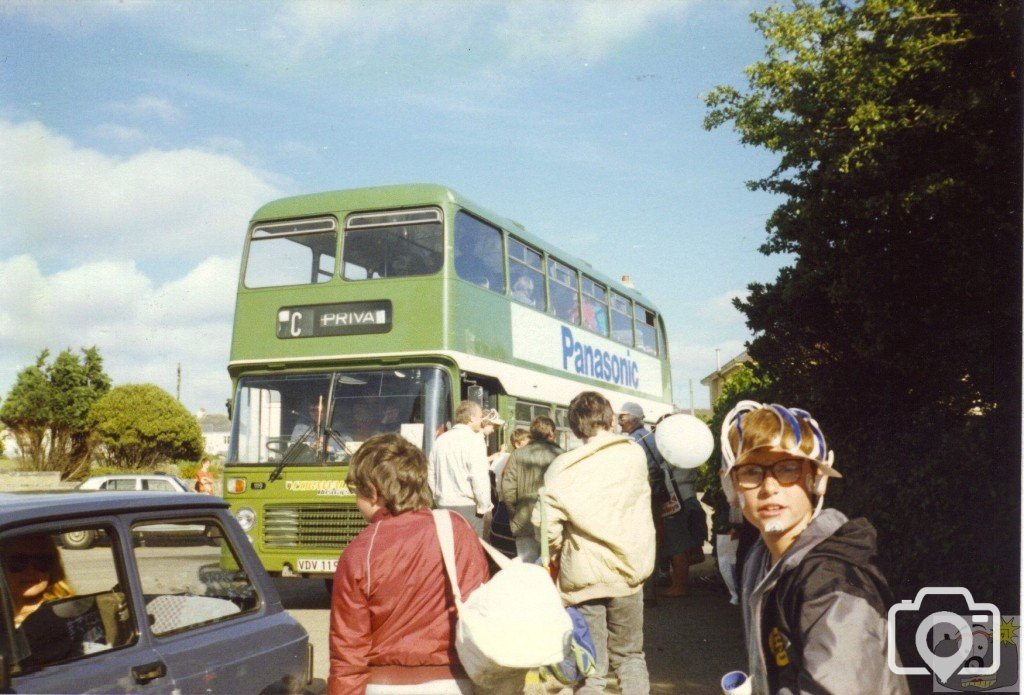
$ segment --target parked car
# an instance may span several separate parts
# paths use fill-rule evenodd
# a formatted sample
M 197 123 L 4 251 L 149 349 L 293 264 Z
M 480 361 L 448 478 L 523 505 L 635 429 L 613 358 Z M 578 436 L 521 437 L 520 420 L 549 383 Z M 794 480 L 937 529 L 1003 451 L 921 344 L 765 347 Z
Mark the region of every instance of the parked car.
M 145 491 L 154 492 L 194 493 L 186 482 L 174 475 L 158 473 L 136 474 L 124 474 L 106 474 L 89 477 L 77 486 L 77 490 Z M 63 533 L 60 542 L 65 549 L 87 549 L 93 546 L 102 534 L 88 530 Z M 204 529 L 200 527 L 180 528 L 175 526 L 163 529 L 155 528 L 150 531 L 150 535 L 166 535 L 178 532 L 185 534 L 201 533 Z
M 76 489 L 85 490 L 149 491 L 170 492 L 193 492 L 192 488 L 186 482 L 174 475 L 159 473 L 148 473 L 146 474 L 108 474 L 91 476 L 77 486 Z
M 212 496 L 165 493 L 71 491 L 58 493 L 0 493 L 0 672 L 0 693 L 264 693 L 301 693 L 311 686 L 312 650 L 305 629 L 283 609 L 279 595 L 224 501 Z M 132 536 L 155 525 L 202 525 L 215 543 L 187 547 L 136 547 Z M 103 532 L 110 545 L 73 553 L 59 550 L 59 538 L 69 531 Z M 28 596 L 45 580 L 49 599 L 32 611 Z

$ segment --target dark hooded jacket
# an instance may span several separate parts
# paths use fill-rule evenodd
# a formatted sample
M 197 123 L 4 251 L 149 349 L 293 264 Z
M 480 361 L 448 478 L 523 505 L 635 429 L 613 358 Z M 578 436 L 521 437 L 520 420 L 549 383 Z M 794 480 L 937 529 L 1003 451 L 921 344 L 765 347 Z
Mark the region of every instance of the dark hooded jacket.
M 759 539 L 750 552 L 743 573 L 743 610 L 751 681 L 754 695 L 808 693 L 867 694 L 876 695 L 909 693 L 906 679 L 891 672 L 887 665 L 887 611 L 893 600 L 885 579 L 877 566 L 875 528 L 864 518 L 851 521 L 835 509 L 820 512 L 773 567 L 767 546 Z

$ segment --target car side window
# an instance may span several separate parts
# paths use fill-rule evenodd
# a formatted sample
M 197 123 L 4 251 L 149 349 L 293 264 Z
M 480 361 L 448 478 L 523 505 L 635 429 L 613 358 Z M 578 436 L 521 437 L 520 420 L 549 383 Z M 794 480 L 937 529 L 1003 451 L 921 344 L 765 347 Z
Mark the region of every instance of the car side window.
M 151 491 L 174 492 L 178 490 L 167 480 L 151 479 L 145 479 L 143 482 L 143 488 Z
M 214 520 L 186 521 L 176 519 L 168 521 L 157 520 L 136 524 L 132 528 L 133 536 L 141 536 L 146 543 L 134 551 L 141 581 L 148 620 L 154 635 L 161 636 L 231 619 L 258 609 L 260 601 L 256 588 L 238 559 L 238 555 L 218 522 Z
M 101 486 L 101 489 L 123 491 L 132 491 L 136 489 L 136 479 L 110 479 Z
M 62 533 L 26 530 L 7 533 L 0 540 L 0 557 L 2 589 L 11 608 L 11 623 L 3 628 L 14 636 L 14 664 L 20 673 L 29 673 L 50 666 L 88 658 L 132 644 L 137 640 L 138 628 L 128 599 L 121 589 L 125 584 L 119 573 L 124 564 L 117 544 L 97 545 L 87 550 L 73 550 L 61 547 Z M 73 528 L 67 532 L 99 537 L 113 537 L 113 531 L 105 526 L 92 525 Z

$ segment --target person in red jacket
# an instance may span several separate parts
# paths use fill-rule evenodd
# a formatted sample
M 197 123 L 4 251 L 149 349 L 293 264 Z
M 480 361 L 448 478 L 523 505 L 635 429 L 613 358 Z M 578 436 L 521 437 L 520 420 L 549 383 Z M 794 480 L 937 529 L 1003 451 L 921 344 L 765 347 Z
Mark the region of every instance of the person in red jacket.
M 457 614 L 448 584 L 431 510 L 432 497 L 427 484 L 427 461 L 422 451 L 396 434 L 380 434 L 367 439 L 351 459 L 346 484 L 356 492 L 357 507 L 370 524 L 342 552 L 334 578 L 331 606 L 329 647 L 330 653 L 329 694 L 335 695 L 428 693 L 432 695 L 472 694 L 472 685 L 459 663 L 453 640 Z M 452 513 L 456 569 L 464 599 L 490 577 L 486 557 L 472 527 L 462 516 Z

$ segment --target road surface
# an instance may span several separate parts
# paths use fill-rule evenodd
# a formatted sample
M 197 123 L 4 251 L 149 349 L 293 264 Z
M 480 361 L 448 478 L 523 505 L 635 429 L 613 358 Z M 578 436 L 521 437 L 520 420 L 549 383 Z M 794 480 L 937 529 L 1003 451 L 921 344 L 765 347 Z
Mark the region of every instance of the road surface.
M 703 578 L 717 576 L 710 559 L 693 569 L 690 595 L 682 598 L 660 600 L 655 604 L 645 603 L 645 645 L 653 695 L 716 695 L 720 694 L 719 679 L 725 672 L 738 669 L 746 670 L 739 607 L 729 605 L 727 592 L 721 585 L 704 583 Z M 276 579 L 275 583 L 289 612 L 305 626 L 315 649 L 314 676 L 326 679 L 328 671 L 327 641 L 329 614 L 329 597 L 321 580 Z M 569 689 L 562 690 L 555 685 L 543 686 L 534 677 L 526 692 L 532 694 L 572 693 Z M 617 693 L 613 686 L 608 693 Z

